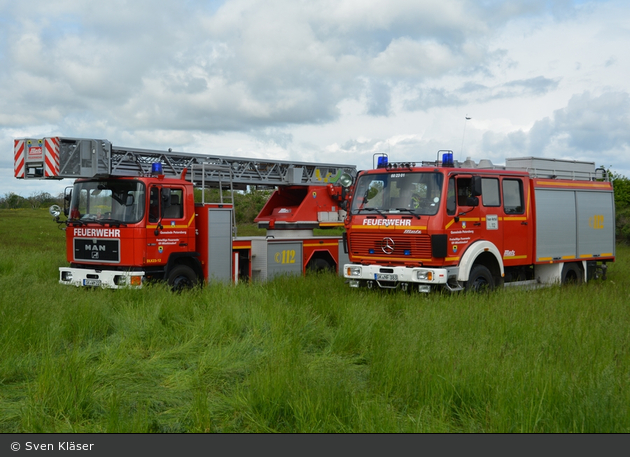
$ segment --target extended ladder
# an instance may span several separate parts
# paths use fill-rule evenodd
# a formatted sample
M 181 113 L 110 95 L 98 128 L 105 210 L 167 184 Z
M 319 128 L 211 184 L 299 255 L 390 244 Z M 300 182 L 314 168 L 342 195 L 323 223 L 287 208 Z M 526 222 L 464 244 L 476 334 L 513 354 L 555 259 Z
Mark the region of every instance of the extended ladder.
M 296 185 L 323 186 L 335 181 L 345 172 L 355 176 L 357 168 L 352 165 L 282 161 L 265 159 L 253 159 L 225 156 L 196 154 L 190 153 L 131 148 L 114 146 L 107 140 L 60 137 L 49 137 L 41 139 L 19 139 L 14 141 L 14 169 L 16 178 L 25 179 L 40 179 L 87 178 L 105 176 L 141 176 L 150 174 L 154 163 L 161 163 L 163 172 L 166 176 L 179 176 L 185 168 L 189 170 L 188 178 L 196 185 L 208 184 L 233 183 L 236 189 L 248 186 L 277 186 Z

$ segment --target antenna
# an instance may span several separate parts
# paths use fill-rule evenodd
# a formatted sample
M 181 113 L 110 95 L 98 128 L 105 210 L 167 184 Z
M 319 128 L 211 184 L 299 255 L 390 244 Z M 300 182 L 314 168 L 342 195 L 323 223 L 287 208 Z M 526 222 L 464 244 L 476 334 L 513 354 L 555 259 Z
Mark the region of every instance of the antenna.
M 466 113 L 464 127 L 462 138 L 462 144 L 461 146 L 459 160 L 461 161 L 462 156 L 465 133 L 466 129 L 467 121 L 471 119 L 471 117 L 469 117 Z

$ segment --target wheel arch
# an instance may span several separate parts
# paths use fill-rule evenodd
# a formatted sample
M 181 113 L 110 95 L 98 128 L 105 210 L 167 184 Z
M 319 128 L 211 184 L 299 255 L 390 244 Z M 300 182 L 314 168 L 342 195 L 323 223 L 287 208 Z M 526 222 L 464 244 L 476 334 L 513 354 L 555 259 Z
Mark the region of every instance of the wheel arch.
M 309 265 L 313 265 L 319 258 L 327 262 L 332 269 L 336 272 L 339 270 L 339 266 L 337 262 L 334 257 L 329 250 L 324 249 L 322 250 L 317 250 L 313 251 L 307 261 L 305 262 L 304 267 L 305 271 L 309 270 Z
M 172 269 L 179 265 L 186 265 L 190 267 L 201 281 L 203 278 L 203 268 L 201 263 L 199 259 L 199 253 L 172 253 L 169 257 L 164 273 L 164 280 L 167 280 L 170 273 Z
M 486 240 L 482 240 L 476 242 L 469 246 L 462 256 L 459 265 L 459 270 L 457 278 L 458 281 L 468 281 L 471 269 L 476 264 L 481 264 L 487 267 L 495 278 L 503 279 L 504 273 L 504 267 L 501 255 L 497 247 L 492 243 Z

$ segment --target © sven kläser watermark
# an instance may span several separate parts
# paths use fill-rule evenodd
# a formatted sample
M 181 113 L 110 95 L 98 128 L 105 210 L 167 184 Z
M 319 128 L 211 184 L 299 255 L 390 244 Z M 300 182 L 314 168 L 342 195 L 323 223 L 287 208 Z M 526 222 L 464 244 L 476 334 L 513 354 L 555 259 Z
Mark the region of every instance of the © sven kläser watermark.
M 28 441 L 26 441 L 23 446 L 18 442 L 11 443 L 11 451 L 21 451 L 19 450 L 27 451 L 89 451 L 94 449 L 94 443 L 81 443 L 65 441 L 60 441 L 56 443 L 39 443 Z

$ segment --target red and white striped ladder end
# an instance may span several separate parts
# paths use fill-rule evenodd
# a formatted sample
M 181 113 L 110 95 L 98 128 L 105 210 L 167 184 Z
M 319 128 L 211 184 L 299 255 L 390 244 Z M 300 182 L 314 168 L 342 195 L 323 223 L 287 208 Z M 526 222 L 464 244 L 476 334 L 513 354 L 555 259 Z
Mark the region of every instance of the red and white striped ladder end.
M 60 142 L 58 137 L 52 137 L 48 138 L 45 138 L 45 168 L 44 177 L 57 177 L 59 174 L 59 146 Z
M 24 164 L 25 156 L 25 139 L 15 139 L 14 142 L 14 174 L 15 178 L 25 178 L 25 162 Z

